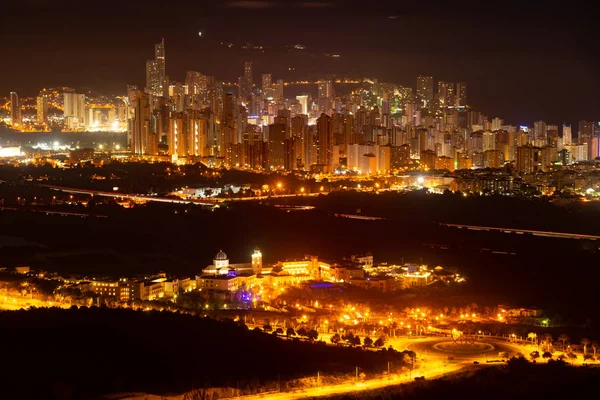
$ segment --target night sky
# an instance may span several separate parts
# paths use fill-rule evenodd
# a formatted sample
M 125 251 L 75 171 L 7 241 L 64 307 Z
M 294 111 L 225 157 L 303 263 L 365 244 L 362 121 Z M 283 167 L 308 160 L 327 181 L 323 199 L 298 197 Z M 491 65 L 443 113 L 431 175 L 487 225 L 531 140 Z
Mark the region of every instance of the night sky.
M 255 61 L 255 83 L 259 83 L 260 72 L 273 72 L 274 78 L 293 79 L 332 73 L 366 76 L 414 87 L 417 74 L 433 75 L 435 79 L 467 82 L 469 105 L 491 117 L 498 116 L 515 125 L 531 125 L 534 120 L 542 119 L 552 123 L 576 123 L 578 119 L 600 120 L 600 67 L 597 54 L 600 25 L 595 21 L 593 9 L 573 2 L 541 6 L 505 5 L 500 9 L 491 9 L 485 3 L 406 1 L 393 2 L 325 0 L 247 1 L 152 1 L 132 0 L 92 2 L 74 1 L 25 0 L 3 5 L 3 23 L 0 27 L 0 46 L 3 56 L 0 60 L 0 93 L 7 96 L 10 90 L 25 95 L 35 95 L 41 88 L 56 86 L 86 87 L 105 93 L 124 92 L 126 84 L 144 85 L 144 61 L 153 57 L 153 44 L 165 37 L 167 56 L 167 74 L 174 80 L 183 81 L 186 70 L 196 70 L 226 80 L 234 80 L 243 73 L 243 60 Z M 219 42 L 250 43 L 275 46 L 266 53 L 227 49 Z M 289 54 L 278 47 L 297 43 L 307 45 L 310 52 Z M 341 54 L 339 60 L 326 57 L 324 53 Z

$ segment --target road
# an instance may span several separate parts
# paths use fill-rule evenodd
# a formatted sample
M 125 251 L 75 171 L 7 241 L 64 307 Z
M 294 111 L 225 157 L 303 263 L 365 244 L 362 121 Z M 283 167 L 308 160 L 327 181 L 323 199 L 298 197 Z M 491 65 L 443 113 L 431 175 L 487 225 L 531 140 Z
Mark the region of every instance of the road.
M 440 225 L 451 227 L 462 228 L 470 230 L 497 231 L 505 233 L 510 233 L 525 234 L 523 233 L 531 234 L 535 236 L 539 236 L 560 238 L 575 239 L 600 240 L 600 236 L 584 234 L 580 234 L 559 232 L 547 231 L 531 230 L 521 229 L 505 228 L 481 226 L 469 225 L 451 224 L 447 224 L 443 223 Z
M 334 395 L 369 390 L 379 389 L 387 386 L 396 385 L 407 382 L 413 381 L 415 376 L 423 376 L 428 379 L 436 378 L 448 374 L 453 373 L 465 367 L 468 364 L 446 364 L 436 363 L 429 367 L 424 367 L 416 369 L 409 374 L 405 373 L 399 376 L 387 377 L 362 381 L 364 382 L 354 382 L 336 385 L 331 385 L 320 387 L 309 388 L 304 390 L 284 393 L 266 393 L 254 395 L 243 396 L 237 397 L 240 399 L 254 400 L 255 399 L 282 400 L 287 399 L 296 399 Z

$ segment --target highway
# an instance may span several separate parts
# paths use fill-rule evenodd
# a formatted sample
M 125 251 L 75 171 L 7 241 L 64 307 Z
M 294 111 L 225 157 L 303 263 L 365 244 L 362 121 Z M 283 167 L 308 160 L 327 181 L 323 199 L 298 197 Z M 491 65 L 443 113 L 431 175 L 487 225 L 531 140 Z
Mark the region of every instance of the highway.
M 433 367 L 427 368 L 419 368 L 414 370 L 410 373 L 405 373 L 401 375 L 393 375 L 393 376 L 335 385 L 309 388 L 302 390 L 287 392 L 264 393 L 255 395 L 241 396 L 236 398 L 251 400 L 265 399 L 274 400 L 297 399 L 336 395 L 383 388 L 387 386 L 396 385 L 412 381 L 417 376 L 423 376 L 427 379 L 431 379 L 455 372 L 465 367 L 467 364 L 445 364 L 437 363 Z
M 123 193 L 115 191 L 111 192 L 66 187 L 54 185 L 40 184 L 39 186 L 53 190 L 60 191 L 67 193 L 99 196 L 126 199 L 137 201 L 149 201 L 169 203 L 182 204 L 213 205 L 224 202 L 235 201 L 251 201 L 295 197 L 314 197 L 322 194 L 326 195 L 328 192 L 307 193 L 297 194 L 286 194 L 265 196 L 261 196 L 234 198 L 226 198 L 186 199 L 154 196 L 134 194 Z
M 441 223 L 440 225 L 462 229 L 481 231 L 499 231 L 504 233 L 531 234 L 537 236 L 551 237 L 558 238 L 577 239 L 600 240 L 600 236 L 581 234 L 558 232 L 546 231 L 532 230 L 508 228 L 491 227 L 471 225 L 451 224 Z

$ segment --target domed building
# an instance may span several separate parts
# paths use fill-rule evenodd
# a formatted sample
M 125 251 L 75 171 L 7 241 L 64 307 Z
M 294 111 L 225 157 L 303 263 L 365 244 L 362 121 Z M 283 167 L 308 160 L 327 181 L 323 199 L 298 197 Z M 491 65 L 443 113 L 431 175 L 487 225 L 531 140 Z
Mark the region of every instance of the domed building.
M 226 254 L 221 250 L 215 255 L 213 259 L 213 263 L 214 267 L 218 270 L 224 269 L 229 267 L 229 260 Z
M 251 257 L 251 263 L 243 263 L 231 264 L 227 255 L 221 250 L 213 257 L 213 263 L 202 270 L 203 275 L 223 275 L 236 276 L 242 274 L 258 274 L 263 272 L 262 263 L 262 255 L 259 249 L 255 249 Z

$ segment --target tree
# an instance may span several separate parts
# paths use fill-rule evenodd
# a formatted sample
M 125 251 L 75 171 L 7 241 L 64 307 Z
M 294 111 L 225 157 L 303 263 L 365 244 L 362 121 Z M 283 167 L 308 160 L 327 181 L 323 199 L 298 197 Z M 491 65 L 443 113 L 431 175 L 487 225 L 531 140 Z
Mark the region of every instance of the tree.
M 547 359 L 552 359 L 552 354 L 549 352 L 547 351 L 542 354 L 542 358 Z
M 534 351 L 530 353 L 530 356 L 532 360 L 534 360 L 540 357 L 540 355 L 538 351 Z
M 527 334 L 527 338 L 531 340 L 532 346 L 534 343 L 534 342 L 537 338 L 537 334 L 534 332 L 530 332 Z
M 369 337 L 365 337 L 363 340 L 363 342 L 366 348 L 367 347 L 371 347 L 373 344 L 373 340 Z
M 292 336 L 295 336 L 296 334 L 295 330 L 291 327 L 288 327 L 286 331 L 286 335 L 288 338 Z
M 591 341 L 589 339 L 585 338 L 581 339 L 581 344 L 583 347 L 583 355 L 585 356 L 587 352 L 587 346 L 590 345 Z
M 377 347 L 383 347 L 385 344 L 385 339 L 384 341 L 383 337 L 379 337 L 374 343 L 374 346 Z
M 595 341 L 594 340 L 591 344 L 591 346 L 593 350 L 593 356 L 595 360 L 596 358 L 596 356 L 598 347 L 598 343 Z
M 351 341 L 351 344 L 359 346 L 361 345 L 361 341 L 359 336 L 354 336 Z
M 549 351 L 551 346 L 552 346 L 552 335 L 548 333 L 545 333 L 543 336 L 543 341 L 546 351 Z
M 567 341 L 568 342 L 570 340 L 569 336 L 565 334 L 560 334 L 558 340 L 562 342 L 563 347 L 563 351 L 565 351 L 565 346 Z
M 273 330 L 272 326 L 268 324 L 266 324 L 263 326 L 263 330 L 268 333 L 268 332 L 272 332 Z
M 340 337 L 339 333 L 335 333 L 330 339 L 333 344 L 336 344 L 340 342 L 341 341 L 341 337 Z
M 308 332 L 304 327 L 300 327 L 302 328 L 298 329 L 297 334 L 302 337 L 304 337 L 308 336 Z
M 283 335 L 283 332 L 284 334 L 282 327 L 281 329 L 280 327 L 276 329 L 275 332 L 276 333 L 279 335 Z
M 314 340 L 318 339 L 318 332 L 314 329 L 312 329 L 308 331 L 307 335 L 308 337 L 311 341 Z

